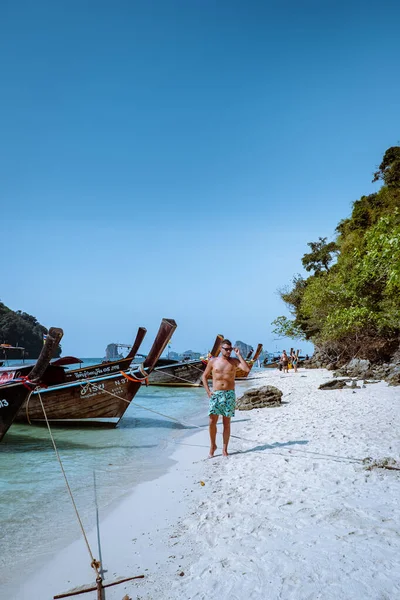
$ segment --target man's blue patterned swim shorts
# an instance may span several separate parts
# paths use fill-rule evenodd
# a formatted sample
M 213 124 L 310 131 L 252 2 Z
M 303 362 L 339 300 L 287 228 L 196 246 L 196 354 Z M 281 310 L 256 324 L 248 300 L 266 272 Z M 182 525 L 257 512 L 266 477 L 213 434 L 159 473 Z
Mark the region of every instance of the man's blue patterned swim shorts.
M 235 413 L 235 408 L 236 398 L 234 390 L 218 390 L 213 392 L 209 400 L 209 415 L 220 415 L 226 417 L 234 417 Z

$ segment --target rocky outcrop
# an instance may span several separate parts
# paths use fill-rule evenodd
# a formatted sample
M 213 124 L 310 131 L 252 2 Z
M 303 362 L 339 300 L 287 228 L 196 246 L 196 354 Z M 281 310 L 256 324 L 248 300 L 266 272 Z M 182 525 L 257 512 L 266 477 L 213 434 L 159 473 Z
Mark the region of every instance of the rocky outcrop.
M 44 336 L 48 333 L 47 328 L 40 324 L 35 317 L 25 312 L 12 310 L 0 302 L 0 344 L 5 344 L 19 348 L 19 350 L 13 350 L 8 347 L 2 349 L 0 356 L 0 361 L 3 357 L 9 359 L 15 359 L 28 358 L 33 359 L 38 357 L 43 347 Z M 61 346 L 59 346 L 54 356 L 60 356 L 61 352 Z
M 334 372 L 334 377 L 351 377 L 361 379 L 385 380 L 391 385 L 400 385 L 400 346 L 397 344 L 397 349 L 390 358 L 386 354 L 380 361 L 366 358 L 354 358 L 347 362 L 342 358 L 336 358 L 332 357 L 333 351 L 328 352 L 316 348 L 313 356 L 310 361 L 305 361 L 302 366 L 309 368 L 325 368 Z
M 259 388 L 251 388 L 240 398 L 236 402 L 236 406 L 237 410 L 252 410 L 252 409 L 278 406 L 281 404 L 281 400 L 283 393 L 277 387 L 267 385 L 269 386 L 263 386 Z
M 388 372 L 386 378 L 390 385 L 400 385 L 400 348 L 393 356 L 390 364 L 389 365 Z
M 238 347 L 243 357 L 246 358 L 250 352 L 254 350 L 252 346 L 243 342 L 239 340 L 234 343 L 234 347 Z
M 366 379 L 366 378 L 386 380 L 390 385 L 400 385 L 400 349 L 392 357 L 390 362 L 377 363 L 373 364 L 368 360 L 364 359 L 353 359 L 335 371 L 334 376 L 337 377 L 356 377 L 362 379 Z
M 345 365 L 339 369 L 334 373 L 334 376 L 342 376 L 357 377 L 362 378 L 368 376 L 370 376 L 371 364 L 369 360 L 363 359 L 354 358 Z

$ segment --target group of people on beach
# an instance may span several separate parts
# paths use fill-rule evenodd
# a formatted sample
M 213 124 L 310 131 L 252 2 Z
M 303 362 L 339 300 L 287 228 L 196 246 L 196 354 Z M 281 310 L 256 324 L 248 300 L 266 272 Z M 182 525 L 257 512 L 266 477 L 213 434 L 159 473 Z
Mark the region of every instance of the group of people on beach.
M 298 366 L 298 352 L 296 352 L 292 348 L 288 357 L 286 350 L 283 350 L 278 363 L 278 367 L 280 371 L 288 373 L 289 367 L 291 366 L 296 374 Z

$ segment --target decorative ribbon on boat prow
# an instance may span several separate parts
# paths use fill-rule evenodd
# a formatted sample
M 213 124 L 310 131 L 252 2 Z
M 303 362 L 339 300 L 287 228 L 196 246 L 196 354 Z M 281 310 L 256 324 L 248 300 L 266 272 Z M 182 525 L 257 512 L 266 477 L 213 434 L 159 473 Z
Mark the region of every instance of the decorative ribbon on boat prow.
M 145 370 L 143 366 L 143 363 L 140 363 L 137 367 L 137 368 L 143 376 L 143 378 L 137 378 L 132 375 L 128 375 L 128 374 L 122 371 L 121 372 L 122 375 L 127 379 L 133 382 L 144 383 L 147 387 L 148 385 L 148 379 L 149 375 Z

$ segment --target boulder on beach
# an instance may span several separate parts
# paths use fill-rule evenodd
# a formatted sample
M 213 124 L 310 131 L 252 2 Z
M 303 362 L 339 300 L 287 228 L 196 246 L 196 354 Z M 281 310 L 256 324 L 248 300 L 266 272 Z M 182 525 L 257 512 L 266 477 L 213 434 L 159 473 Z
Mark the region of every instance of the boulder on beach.
M 236 410 L 250 410 L 260 408 L 279 406 L 281 403 L 281 399 L 283 394 L 281 390 L 273 386 L 268 385 L 257 388 L 252 388 L 245 392 L 243 396 L 236 400 Z

